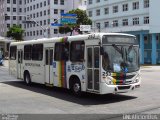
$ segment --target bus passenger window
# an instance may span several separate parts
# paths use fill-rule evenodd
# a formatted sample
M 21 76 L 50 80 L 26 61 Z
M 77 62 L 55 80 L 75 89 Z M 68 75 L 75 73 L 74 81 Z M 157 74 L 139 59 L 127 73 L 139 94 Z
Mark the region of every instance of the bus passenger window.
M 41 61 L 43 58 L 43 44 L 34 44 L 32 47 L 32 60 L 34 60 Z
M 85 44 L 84 41 L 76 41 L 71 43 L 71 49 L 70 47 L 71 54 L 70 52 L 71 56 L 70 59 L 72 60 L 70 61 L 77 62 L 82 62 L 84 59 L 84 48 Z
M 32 56 L 32 45 L 25 45 L 24 48 L 24 60 L 31 60 Z
M 67 42 L 65 43 L 57 43 L 56 42 L 55 47 L 54 60 L 57 61 L 66 60 L 67 61 L 69 57 L 69 43 Z
M 16 56 L 17 48 L 16 46 L 11 46 L 10 49 L 10 60 L 16 60 Z

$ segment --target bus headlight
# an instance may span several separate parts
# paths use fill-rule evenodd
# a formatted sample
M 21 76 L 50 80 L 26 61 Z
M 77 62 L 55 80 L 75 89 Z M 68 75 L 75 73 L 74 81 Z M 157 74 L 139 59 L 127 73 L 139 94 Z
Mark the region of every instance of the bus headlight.
M 112 81 L 112 78 L 108 76 L 107 78 L 106 76 L 105 83 L 108 85 L 114 85 Z
M 138 83 L 140 79 L 140 75 L 137 75 L 135 79 L 134 78 L 133 83 Z

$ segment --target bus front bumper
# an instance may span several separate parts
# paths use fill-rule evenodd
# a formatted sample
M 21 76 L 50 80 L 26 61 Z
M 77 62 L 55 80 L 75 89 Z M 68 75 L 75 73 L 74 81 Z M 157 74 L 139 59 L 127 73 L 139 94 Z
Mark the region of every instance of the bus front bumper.
M 134 91 L 139 88 L 140 88 L 140 82 L 136 83 L 127 85 L 108 85 L 105 83 L 101 83 L 101 87 L 100 94 L 104 94 L 115 93 L 113 94 L 120 93 L 124 93 L 132 91 Z

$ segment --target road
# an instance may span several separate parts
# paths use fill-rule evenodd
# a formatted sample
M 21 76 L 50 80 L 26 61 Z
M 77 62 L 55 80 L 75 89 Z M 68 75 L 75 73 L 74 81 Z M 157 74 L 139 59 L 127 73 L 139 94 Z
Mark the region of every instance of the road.
M 0 114 L 8 113 L 9 114 L 67 114 L 62 116 L 56 116 L 61 118 L 61 117 L 66 119 L 66 115 L 75 114 L 75 117 L 72 116 L 73 120 L 75 118 L 80 120 L 81 118 L 94 120 L 103 119 L 110 119 L 123 118 L 116 114 L 126 114 L 133 113 L 140 114 L 138 113 L 149 114 L 160 114 L 160 80 L 159 76 L 160 72 L 160 67 L 154 66 L 142 67 L 141 73 L 142 79 L 142 84 L 139 90 L 133 92 L 115 95 L 112 94 L 100 96 L 100 95 L 89 94 L 85 94 L 83 98 L 78 98 L 72 95 L 68 90 L 56 88 L 52 88 L 46 87 L 42 85 L 36 84 L 31 85 L 33 86 L 27 86 L 20 80 L 18 80 L 13 77 L 8 75 L 8 67 L 6 63 L 5 66 L 0 66 Z M 87 114 L 90 114 L 88 118 Z

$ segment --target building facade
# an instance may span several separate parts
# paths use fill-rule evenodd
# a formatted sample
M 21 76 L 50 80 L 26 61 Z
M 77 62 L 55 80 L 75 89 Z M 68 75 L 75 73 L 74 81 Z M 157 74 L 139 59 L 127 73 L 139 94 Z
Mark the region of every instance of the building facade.
M 14 25 L 14 24 L 19 25 L 25 30 L 24 37 L 25 40 L 36 39 L 44 37 L 51 37 L 64 36 L 63 34 L 59 34 L 58 29 L 58 27 L 55 27 L 51 26 L 51 23 L 58 22 L 60 22 L 61 13 L 66 13 L 71 10 L 77 8 L 85 10 L 86 8 L 86 6 L 87 0 L 0 0 L 0 34 L 1 36 L 5 36 L 7 31 L 8 31 L 8 28 Z M 4 16 L 7 15 L 6 17 Z
M 140 54 L 141 58 L 140 60 L 141 64 L 160 64 L 160 16 L 157 12 L 158 6 L 160 2 L 159 0 L 88 0 L 87 5 L 87 12 L 90 18 L 92 19 L 94 28 L 96 28 L 95 31 L 108 32 L 119 32 L 128 33 L 136 35 L 140 45 Z

